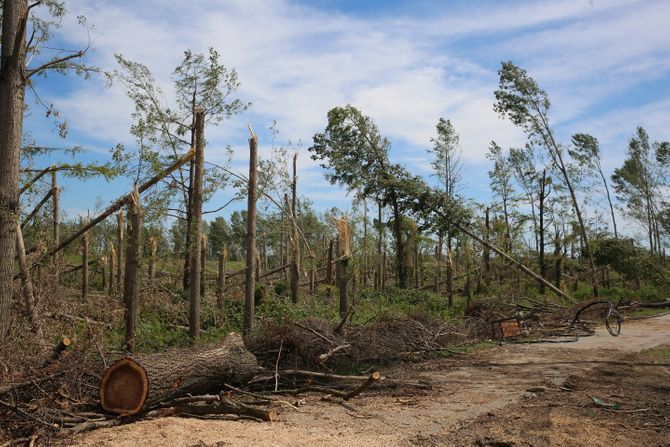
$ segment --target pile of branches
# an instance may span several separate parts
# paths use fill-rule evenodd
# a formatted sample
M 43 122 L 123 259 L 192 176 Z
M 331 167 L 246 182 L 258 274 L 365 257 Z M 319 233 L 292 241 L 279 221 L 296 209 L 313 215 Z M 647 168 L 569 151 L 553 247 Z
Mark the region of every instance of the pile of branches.
M 386 316 L 382 316 L 373 323 L 366 325 L 334 325 L 329 321 L 313 318 L 298 322 L 286 320 L 280 323 L 266 320 L 264 329 L 259 336 L 251 340 L 250 348 L 266 370 L 298 369 L 324 371 L 351 370 L 363 370 L 384 365 L 393 361 L 414 359 L 418 356 L 431 352 L 447 350 L 451 347 L 478 339 L 478 323 L 473 319 L 456 322 L 440 322 L 426 318 L 414 317 L 397 318 Z

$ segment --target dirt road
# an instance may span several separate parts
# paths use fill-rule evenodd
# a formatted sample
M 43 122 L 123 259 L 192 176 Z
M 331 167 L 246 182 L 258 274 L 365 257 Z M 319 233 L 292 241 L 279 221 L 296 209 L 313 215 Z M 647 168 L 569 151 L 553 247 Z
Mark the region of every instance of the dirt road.
M 626 364 L 626 355 L 670 343 L 670 315 L 662 317 L 624 323 L 621 336 L 614 338 L 601 329 L 595 336 L 583 338 L 574 343 L 507 345 L 470 355 L 401 365 L 384 372 L 387 376 L 417 381 L 423 380 L 432 384 L 432 390 L 378 390 L 356 399 L 348 408 L 334 403 L 321 401 L 319 396 L 308 396 L 299 412 L 288 408 L 282 411 L 278 422 L 264 423 L 166 418 L 95 431 L 70 440 L 76 446 L 267 446 L 359 446 L 454 445 L 453 434 L 472 424 L 482 415 L 504 414 L 537 390 L 560 386 L 570 377 L 590 375 L 597 367 L 603 372 Z M 670 366 L 649 362 L 635 365 L 641 372 L 649 370 L 666 381 L 670 381 Z M 484 445 L 517 445 L 513 444 L 479 444 Z

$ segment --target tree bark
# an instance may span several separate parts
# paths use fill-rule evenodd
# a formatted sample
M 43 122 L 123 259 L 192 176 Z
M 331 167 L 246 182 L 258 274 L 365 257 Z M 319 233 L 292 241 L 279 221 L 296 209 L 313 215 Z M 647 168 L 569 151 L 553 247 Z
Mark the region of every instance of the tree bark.
M 204 172 L 204 139 L 205 113 L 203 109 L 197 109 L 195 116 L 195 154 L 193 182 L 191 225 L 188 230 L 191 235 L 191 241 L 189 253 L 190 260 L 189 279 L 189 336 L 194 339 L 199 336 L 200 328 L 200 306 L 201 302 L 200 285 L 201 263 L 199 238 L 202 231 L 203 176 Z
M 133 201 L 128 206 L 128 236 L 129 240 L 127 245 L 125 271 L 124 294 L 126 325 L 125 339 L 126 345 L 126 350 L 132 354 L 135 350 L 135 331 L 138 319 L 139 283 L 139 279 L 141 248 L 141 209 L 139 193 L 135 192 L 133 196 Z
M 230 333 L 222 342 L 198 348 L 189 347 L 178 350 L 123 358 L 112 365 L 104 372 L 99 391 L 102 408 L 111 413 L 130 415 L 157 407 L 174 399 L 189 395 L 196 395 L 219 391 L 227 384 L 239 385 L 244 384 L 256 374 L 258 367 L 256 359 L 244 346 L 242 338 L 237 333 Z
M 256 255 L 256 218 L 257 174 L 257 162 L 258 138 L 252 131 L 249 141 L 250 158 L 249 165 L 248 190 L 246 244 L 247 245 L 245 289 L 245 306 L 243 330 L 245 336 L 249 336 L 253 330 L 255 315 L 255 276 L 254 271 Z
M 25 32 L 27 17 L 27 0 L 4 0 L 2 10 L 2 29 L 0 61 L 0 341 L 4 340 L 8 335 L 12 319 L 12 298 L 15 255 L 19 208 L 19 168 L 24 108 L 25 88 L 26 79 L 24 70 L 25 58 Z

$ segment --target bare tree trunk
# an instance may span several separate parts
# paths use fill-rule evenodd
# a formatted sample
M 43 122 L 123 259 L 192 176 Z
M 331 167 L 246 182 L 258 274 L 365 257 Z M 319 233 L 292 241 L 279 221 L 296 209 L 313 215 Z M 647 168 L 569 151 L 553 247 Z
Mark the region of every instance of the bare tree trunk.
M 204 147 L 205 143 L 204 139 L 205 113 L 203 109 L 197 109 L 195 119 L 195 146 L 196 152 L 194 166 L 193 184 L 191 225 L 188 230 L 191 234 L 191 241 L 189 253 L 190 258 L 189 281 L 189 335 L 194 339 L 199 336 L 200 328 L 200 303 L 201 305 L 200 283 L 201 265 L 199 237 L 202 231 L 202 218 L 204 159 Z
M 393 207 L 394 225 L 393 225 L 396 250 L 397 266 L 396 264 L 397 287 L 403 289 L 407 287 L 407 274 L 406 263 L 405 248 L 402 239 L 402 217 L 396 194 L 393 191 L 391 198 Z
M 546 176 L 546 169 L 544 169 L 542 177 L 540 181 L 539 206 L 539 242 L 538 246 L 539 252 L 539 272 L 542 277 L 546 279 L 545 246 L 545 226 L 544 222 L 545 206 L 545 200 L 547 197 L 546 187 L 547 189 Z M 545 295 L 545 284 L 540 281 L 539 286 L 540 294 Z
M 150 247 L 150 257 L 149 262 L 148 273 L 149 281 L 155 281 L 155 275 L 157 256 L 157 238 L 152 237 L 149 239 Z
M 315 290 L 316 275 L 315 266 L 315 255 L 310 253 L 309 256 L 310 261 L 309 282 L 309 291 L 311 295 L 313 295 Z
M 27 17 L 27 0 L 4 0 L 2 10 L 2 25 L 0 70 L 0 341 L 5 340 L 9 332 L 12 319 L 12 298 L 15 254 L 19 211 L 19 168 L 24 108 L 25 84 L 24 64 L 25 60 L 25 32 Z
M 246 241 L 247 246 L 246 261 L 245 303 L 244 322 L 243 328 L 245 336 L 249 336 L 254 327 L 255 309 L 255 286 L 254 263 L 256 256 L 256 218 L 257 174 L 257 161 L 258 139 L 252 131 L 249 141 L 250 158 L 249 167 L 248 190 L 247 224 Z
M 117 270 L 116 285 L 120 288 L 123 283 L 123 260 L 124 240 L 123 217 L 123 213 L 121 209 L 117 214 L 117 245 L 118 249 L 117 252 Z
M 25 246 L 20 225 L 17 229 L 16 248 L 20 275 L 22 284 L 22 291 L 24 306 L 24 311 L 34 331 L 36 328 L 36 318 L 35 303 L 36 305 L 33 286 L 26 257 Z
M 292 231 L 291 244 L 292 242 L 292 260 L 290 270 L 290 284 L 292 303 L 296 304 L 298 301 L 299 290 L 300 250 L 297 222 L 297 199 L 296 195 L 297 179 L 296 171 L 297 157 L 297 152 L 293 158 L 293 174 L 291 191 L 292 195 L 291 199 Z
M 125 316 L 126 318 L 126 329 L 125 336 L 126 350 L 132 354 L 135 350 L 135 330 L 138 320 L 139 280 L 141 248 L 141 208 L 139 194 L 135 189 L 132 203 L 128 205 L 128 236 L 129 240 L 127 245 L 125 271 L 124 284 L 124 300 L 126 308 Z
M 329 286 L 333 284 L 332 274 L 333 270 L 333 249 L 334 251 L 333 242 L 334 244 L 332 237 L 329 241 L 328 248 L 327 260 L 325 268 L 326 268 L 326 282 Z
M 347 281 L 347 272 L 348 258 L 344 254 L 344 250 L 342 246 L 345 242 L 338 237 L 337 242 L 337 247 L 338 259 L 336 262 L 336 281 L 339 293 L 339 307 L 340 317 L 344 318 L 348 311 Z
M 110 242 L 109 261 L 109 273 L 108 290 L 108 294 L 111 295 L 115 288 L 115 282 L 114 284 L 116 267 L 115 265 L 116 259 L 116 251 L 113 245 Z
M 378 227 L 377 256 L 377 271 L 375 285 L 376 290 L 382 290 L 382 274 L 383 264 L 382 256 L 383 236 L 382 213 L 382 204 L 381 200 L 378 200 Z
M 224 301 L 225 276 L 226 274 L 227 248 L 224 244 L 223 250 L 219 254 L 218 272 L 217 287 L 217 306 L 220 311 L 224 311 L 225 302 Z
M 82 269 L 81 292 L 81 298 L 82 302 L 86 302 L 88 293 L 89 283 L 88 259 L 89 257 L 89 244 L 88 231 L 82 235 L 81 245 L 82 253 Z
M 415 288 L 418 289 L 419 287 L 419 261 L 418 238 L 418 234 L 417 236 L 417 240 L 415 240 L 414 247 L 414 251 L 413 268 Z
M 199 241 L 201 246 L 200 249 L 200 294 L 203 300 L 206 292 L 206 259 L 207 241 L 207 237 L 204 233 L 200 235 Z
M 60 191 L 57 184 L 57 172 L 52 170 L 52 183 L 51 187 L 52 191 L 52 202 L 53 208 L 52 212 L 53 214 L 52 221 L 53 243 L 53 247 L 57 247 L 60 242 L 60 233 L 59 229 L 60 225 L 59 217 L 60 199 Z M 55 253 L 52 258 L 52 265 L 54 269 L 56 286 L 58 285 L 59 273 L 58 265 L 59 253 Z
M 453 306 L 454 287 L 453 284 L 453 262 L 452 243 L 452 239 L 451 234 L 447 234 L 447 253 L 446 286 L 448 298 L 448 303 L 449 307 Z
M 440 284 L 441 280 L 440 275 L 440 246 L 439 241 L 435 248 L 435 265 L 436 265 L 434 277 L 434 293 L 440 293 Z
M 385 290 L 387 281 L 387 254 L 386 249 L 384 249 L 382 258 L 381 279 L 381 289 L 382 293 Z
M 107 256 L 101 256 L 99 259 L 99 266 L 101 270 L 101 289 L 103 293 L 106 290 L 107 286 L 107 266 L 108 260 Z
M 364 208 L 364 224 L 363 247 L 363 268 L 362 283 L 364 289 L 367 285 L 369 270 L 368 235 L 368 205 L 367 198 L 363 198 Z

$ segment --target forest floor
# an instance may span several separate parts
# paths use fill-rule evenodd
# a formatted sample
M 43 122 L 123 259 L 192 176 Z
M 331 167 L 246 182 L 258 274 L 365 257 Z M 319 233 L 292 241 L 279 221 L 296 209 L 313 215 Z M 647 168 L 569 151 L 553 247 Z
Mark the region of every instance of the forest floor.
M 602 328 L 593 336 L 571 343 L 509 344 L 468 354 L 395 365 L 381 372 L 388 377 L 432 384 L 431 390 L 411 387 L 373 389 L 345 404 L 322 400 L 321 395 L 305 395 L 297 412 L 288 406 L 281 409 L 278 421 L 270 423 L 169 418 L 162 418 L 96 431 L 66 440 L 68 445 L 85 446 L 255 446 L 469 446 L 670 446 L 670 315 L 656 318 L 625 322 L 620 337 L 612 337 Z M 604 405 L 596 405 L 592 397 L 600 399 Z

